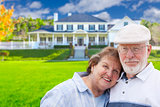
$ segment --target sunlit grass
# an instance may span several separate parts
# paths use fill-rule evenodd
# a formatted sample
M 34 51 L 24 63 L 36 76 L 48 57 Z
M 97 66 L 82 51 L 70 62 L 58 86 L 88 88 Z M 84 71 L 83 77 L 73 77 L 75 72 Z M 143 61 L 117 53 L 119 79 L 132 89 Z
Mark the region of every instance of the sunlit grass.
M 38 107 L 41 99 L 44 95 L 45 93 L 56 85 L 70 78 L 72 78 L 74 72 L 79 72 L 86 71 L 87 63 L 86 61 L 76 62 L 46 62 L 38 61 L 40 62 L 34 61 L 13 61 L 11 62 L 8 61 L 4 62 L 0 62 L 0 107 L 27 107 L 25 106 L 30 107 L 28 106 Z

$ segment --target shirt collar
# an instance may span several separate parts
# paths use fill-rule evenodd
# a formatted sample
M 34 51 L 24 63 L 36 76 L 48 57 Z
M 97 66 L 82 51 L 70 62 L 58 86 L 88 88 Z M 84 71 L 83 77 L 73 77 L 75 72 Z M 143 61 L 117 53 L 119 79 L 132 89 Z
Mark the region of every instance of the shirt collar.
M 84 82 L 82 78 L 84 76 L 88 75 L 88 73 L 86 72 L 75 72 L 72 79 L 75 83 L 79 91 L 82 92 L 86 91 L 88 88 Z
M 147 67 L 135 76 L 132 78 L 130 79 L 138 78 L 142 80 L 143 81 L 145 81 L 150 74 L 151 72 L 154 68 L 153 64 L 151 63 L 153 62 L 150 62 Z M 127 73 L 123 72 L 122 73 L 119 80 L 118 81 L 121 79 L 123 79 L 127 80 L 126 74 Z
M 143 81 L 145 81 L 148 77 L 150 74 L 151 72 L 152 74 L 152 70 L 154 69 L 154 67 L 151 61 L 146 68 L 136 75 L 136 77 L 142 80 Z

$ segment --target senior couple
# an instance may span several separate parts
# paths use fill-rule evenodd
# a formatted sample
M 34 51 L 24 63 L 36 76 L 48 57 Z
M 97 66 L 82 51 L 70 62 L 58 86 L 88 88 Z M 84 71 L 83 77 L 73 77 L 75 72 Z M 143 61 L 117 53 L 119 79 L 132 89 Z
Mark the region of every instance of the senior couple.
M 119 44 L 117 49 L 110 47 L 104 48 L 101 52 L 94 55 L 90 58 L 88 67 L 87 72 L 75 73 L 74 74 L 73 78 L 66 81 L 56 86 L 52 89 L 42 98 L 40 106 L 43 107 L 160 107 L 160 72 L 154 68 L 153 64 L 147 62 L 147 58 L 148 58 L 152 48 L 148 41 L 151 39 L 150 31 L 142 25 L 131 24 L 122 28 L 117 34 L 114 42 Z

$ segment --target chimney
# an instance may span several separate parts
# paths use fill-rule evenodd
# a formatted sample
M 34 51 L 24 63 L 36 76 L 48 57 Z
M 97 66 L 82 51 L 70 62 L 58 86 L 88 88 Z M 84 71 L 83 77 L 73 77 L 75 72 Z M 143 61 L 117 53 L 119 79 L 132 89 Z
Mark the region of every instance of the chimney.
M 72 14 L 73 13 L 68 13 L 68 16 L 71 16 Z
M 54 13 L 54 22 L 57 21 L 58 21 L 58 13 Z

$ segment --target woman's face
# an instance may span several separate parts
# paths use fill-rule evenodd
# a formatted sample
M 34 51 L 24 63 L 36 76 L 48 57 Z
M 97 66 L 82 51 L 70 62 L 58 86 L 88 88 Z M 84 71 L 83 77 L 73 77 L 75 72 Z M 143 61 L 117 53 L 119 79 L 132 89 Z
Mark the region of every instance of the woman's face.
M 97 65 L 91 67 L 91 70 L 92 82 L 95 88 L 99 90 L 105 90 L 109 88 L 110 88 L 116 84 L 117 80 L 118 79 L 122 68 L 120 62 L 120 61 L 113 57 L 105 56 L 102 58 L 101 59 Z

